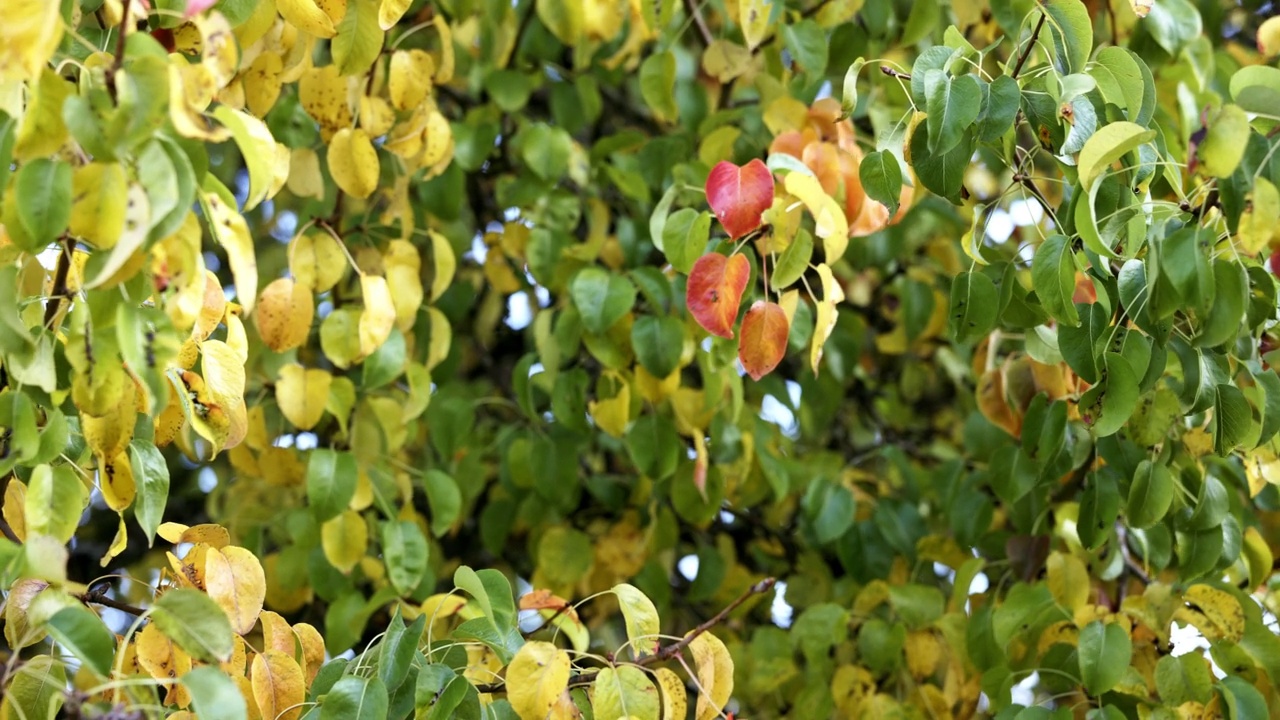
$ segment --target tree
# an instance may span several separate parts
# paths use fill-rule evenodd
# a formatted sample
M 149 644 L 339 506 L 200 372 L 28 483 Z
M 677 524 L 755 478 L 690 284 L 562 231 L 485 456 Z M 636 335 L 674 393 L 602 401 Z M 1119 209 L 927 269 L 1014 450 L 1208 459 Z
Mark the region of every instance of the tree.
M 980 2 L 471 0 L 0 0 L 0 531 L 5 642 L 0 718 L 618 718 L 1267 717 L 1280 707 L 1274 556 L 1280 544 L 1280 378 L 1274 370 L 1280 237 L 1280 23 L 1256 0 L 1069 0 Z M 1174 623 L 1198 630 L 1209 650 L 1171 654 Z

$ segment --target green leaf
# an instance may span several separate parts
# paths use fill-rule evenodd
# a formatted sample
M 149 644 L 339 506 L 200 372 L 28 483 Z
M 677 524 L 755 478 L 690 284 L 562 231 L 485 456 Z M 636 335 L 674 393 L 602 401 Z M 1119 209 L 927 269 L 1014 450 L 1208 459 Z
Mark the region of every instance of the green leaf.
M 1099 90 L 1105 101 L 1113 104 L 1125 111 L 1129 120 L 1136 121 L 1143 104 L 1144 86 L 1143 77 L 1137 61 L 1127 49 L 1115 46 L 1108 46 L 1100 50 L 1088 72 L 1096 80 Z
M 375 390 L 399 378 L 405 369 L 406 359 L 406 343 L 404 335 L 398 328 L 393 328 L 386 341 L 363 361 L 362 386 L 364 390 Z
M 902 621 L 911 629 L 923 628 L 933 623 L 942 617 L 945 607 L 945 599 L 941 590 L 936 587 L 916 584 L 906 584 L 889 587 L 889 602 Z
M 769 279 L 770 285 L 775 291 L 781 291 L 789 287 L 800 279 L 808 268 L 811 260 L 814 245 L 812 236 L 807 229 L 801 228 L 788 246 L 777 256 L 777 262 Z
M 898 158 L 891 153 L 883 151 L 873 151 L 865 156 L 859 167 L 859 176 L 864 190 L 869 198 L 886 206 L 891 217 L 897 212 L 903 179 Z M 929 140 L 933 140 L 931 131 Z
M 1098 438 L 1113 434 L 1123 427 L 1136 408 L 1139 395 L 1138 378 L 1125 358 L 1116 353 L 1107 352 L 1104 356 L 1104 363 L 1100 375 L 1101 382 L 1083 395 L 1080 400 L 1081 413 L 1093 434 Z
M 1163 0 L 1153 3 L 1148 14 L 1142 21 L 1143 26 L 1163 49 L 1171 55 L 1177 56 L 1183 48 L 1202 34 L 1203 26 L 1199 8 L 1187 0 Z
M 644 475 L 656 480 L 664 479 L 675 472 L 679 458 L 684 446 L 672 422 L 666 418 L 655 413 L 646 413 L 637 418 L 628 431 L 626 439 L 628 452 L 637 469 Z
M 1080 320 L 1072 299 L 1074 294 L 1076 266 L 1069 239 L 1062 235 L 1051 235 L 1037 249 L 1033 258 L 1031 272 L 1033 286 L 1042 306 L 1053 317 L 1068 326 L 1079 326 Z
M 311 451 L 308 461 L 306 476 L 306 484 L 308 503 L 314 516 L 318 522 L 324 522 L 337 516 L 346 510 L 356 491 L 358 470 L 355 456 L 351 453 L 322 448 Z
M 523 161 L 536 175 L 544 180 L 559 180 L 568 170 L 573 141 L 570 135 L 562 128 L 553 128 L 543 123 L 536 123 L 526 127 L 518 136 Z
M 1078 175 L 1081 186 L 1087 191 L 1092 185 L 1110 165 L 1141 145 L 1152 140 L 1156 136 L 1156 131 L 1147 129 L 1135 123 L 1122 121 L 1106 125 L 1093 134 L 1085 144 L 1078 157 Z
M 480 606 L 487 620 L 497 629 L 512 627 L 515 619 L 515 609 L 510 584 L 506 578 L 498 570 L 484 569 L 477 572 L 466 566 L 461 566 L 455 571 L 454 582 L 456 586 L 472 595 Z
M 658 691 L 644 671 L 633 665 L 602 668 L 593 683 L 592 708 L 596 718 L 633 718 L 637 720 L 660 720 L 660 703 Z
M 828 47 L 829 43 L 826 33 L 813 19 L 805 19 L 800 21 L 783 25 L 782 35 L 785 46 L 806 74 L 816 77 L 825 74 L 828 61 Z
M 1053 51 L 1052 56 L 1055 68 L 1061 75 L 1083 72 L 1093 48 L 1093 20 L 1084 4 L 1079 0 L 1052 0 L 1044 5 L 1042 11 L 1049 17 L 1044 30 L 1048 31 Z
M 647 315 L 637 318 L 632 327 L 632 343 L 638 362 L 654 377 L 660 379 L 668 377 L 677 369 L 683 350 L 685 334 L 683 322 L 678 318 L 671 316 L 658 316 Z
M 842 86 L 841 115 L 842 120 L 850 117 L 856 109 L 858 100 L 857 80 L 861 70 L 866 62 L 864 58 L 860 57 L 850 65 L 845 74 Z
M 19 220 L 36 245 L 43 246 L 53 242 L 67 227 L 70 219 L 72 199 L 72 169 L 68 163 L 44 158 L 37 158 L 23 165 L 18 171 L 13 202 L 16 203 Z
M 18 663 L 9 680 L 3 697 L 0 701 L 0 716 L 21 718 L 40 719 L 57 717 L 64 700 L 67 681 L 65 668 L 61 661 L 49 655 L 37 655 Z
M 389 579 L 393 587 L 403 595 L 407 595 L 417 588 L 427 571 L 429 552 L 427 541 L 416 523 L 405 520 L 387 521 L 382 524 L 382 549 Z
M 368 678 L 355 675 L 348 675 L 339 679 L 324 697 L 321 707 L 320 720 L 382 720 L 387 717 L 388 703 L 388 689 L 379 677 Z
M 1160 697 L 1166 704 L 1174 707 L 1190 702 L 1208 703 L 1211 698 L 1213 680 L 1208 663 L 1200 652 L 1190 652 L 1177 657 L 1171 656 L 1162 656 L 1156 664 L 1155 673 L 1156 687 Z
M 194 658 L 209 663 L 223 662 L 230 657 L 233 649 L 232 631 L 227 615 L 208 595 L 195 589 L 177 588 L 166 592 L 157 599 L 152 611 L 152 620 L 163 634 Z
M 455 480 L 447 474 L 434 469 L 428 471 L 422 478 L 431 511 L 431 531 L 434 536 L 441 537 L 450 529 L 457 520 L 461 510 L 462 500 L 461 493 Z
M 639 71 L 639 83 L 642 97 L 658 119 L 662 121 L 672 122 L 677 118 L 678 112 L 675 89 L 676 79 L 676 57 L 670 50 L 649 55 L 641 64 Z
M 656 652 L 660 644 L 660 619 L 657 610 L 652 601 L 642 591 L 629 584 L 624 583 L 613 586 L 612 591 L 617 597 L 623 615 L 628 638 L 633 654 L 636 658 Z
M 921 183 L 928 189 L 957 205 L 962 202 L 961 195 L 964 175 L 970 164 L 975 145 L 974 130 L 970 127 L 965 129 L 961 139 L 949 152 L 938 154 L 931 153 L 928 148 L 929 133 L 923 132 L 918 128 L 913 132 L 910 142 L 911 162 Z
M 1119 624 L 1094 621 L 1081 630 L 1078 642 L 1078 655 L 1081 677 L 1089 694 L 1096 697 L 1112 689 L 1123 676 L 1132 658 L 1132 643 L 1127 632 Z
M 230 676 L 216 667 L 203 666 L 194 668 L 181 676 L 180 681 L 187 689 L 191 697 L 192 709 L 203 720 L 244 720 L 247 716 L 247 705 L 244 697 Z
M 1261 693 L 1252 684 L 1239 677 L 1229 676 L 1224 678 L 1217 684 L 1227 709 L 1226 717 L 1230 720 L 1245 720 L 1267 716 L 1269 712 L 1268 705 Z
M 148 539 L 149 547 L 153 542 L 156 530 L 162 521 L 170 489 L 170 478 L 168 466 L 163 456 L 151 441 L 135 440 L 129 446 L 130 462 L 137 490 L 137 494 L 134 506 L 135 518 Z
M 341 75 L 355 75 L 365 73 L 377 58 L 382 48 L 384 34 L 378 20 L 379 0 L 348 0 L 346 13 L 337 27 L 337 34 L 331 41 L 332 58 Z
M 56 467 L 39 464 L 32 472 L 26 495 L 25 514 L 28 532 L 33 534 L 48 535 L 63 543 L 69 542 L 74 535 L 82 514 L 88 502 L 88 493 L 83 484 L 69 466 L 60 464 Z
M 1237 260 L 1218 259 L 1213 262 L 1213 282 L 1211 288 L 1212 304 L 1195 339 L 1197 347 L 1208 348 L 1218 347 L 1234 339 L 1245 323 L 1244 318 L 1248 302 L 1249 290 L 1248 278 L 1243 267 Z M 1192 297 L 1186 297 L 1187 302 L 1192 302 Z
M 994 142 L 1005 135 L 1012 127 L 1022 102 L 1022 91 L 1016 80 L 1006 75 L 1001 75 L 988 84 L 982 84 L 982 110 L 978 117 L 978 141 L 984 143 Z
M 1230 78 L 1230 91 L 1231 97 L 1237 105 L 1247 112 L 1262 114 L 1274 117 L 1280 117 L 1280 68 L 1263 65 L 1251 65 L 1240 68 Z
M 1211 177 L 1224 178 L 1233 174 L 1243 159 L 1249 136 L 1252 131 L 1247 114 L 1238 105 L 1228 104 L 1208 118 L 1205 135 L 1196 148 L 1196 155 L 1201 169 Z
M 999 307 L 999 296 L 993 281 L 982 272 L 967 272 L 956 276 L 952 283 L 950 299 L 950 312 L 951 326 L 957 342 L 969 342 L 986 336 L 996 325 Z
M 1170 507 L 1174 496 L 1175 482 L 1172 474 L 1166 466 L 1144 459 L 1138 466 L 1131 484 L 1126 509 L 1126 514 L 1129 526 L 1134 528 L 1145 529 L 1153 526 L 1164 518 Z
M 1252 421 L 1251 409 L 1242 392 L 1232 384 L 1218 384 L 1216 391 L 1216 399 L 1214 404 L 1213 425 L 1214 452 L 1221 456 L 1228 456 L 1248 435 Z
M 474 686 L 466 679 L 457 675 L 451 668 L 440 664 L 430 664 L 422 668 L 418 675 L 415 690 L 415 698 L 416 718 L 423 720 L 479 720 L 481 713 L 479 699 Z
M 683 208 L 671 214 L 663 227 L 663 243 L 664 253 L 673 267 L 683 273 L 688 274 L 697 260 L 706 252 L 710 232 L 712 217 L 711 213 L 690 208 Z
M 96 614 L 83 606 L 73 605 L 61 609 L 48 620 L 47 629 L 55 641 L 82 662 L 85 667 L 102 677 L 108 677 L 111 672 L 111 665 L 115 652 L 115 638 Z
M 400 615 L 400 611 L 397 606 L 380 646 L 378 664 L 378 676 L 390 693 L 401 686 L 409 676 L 410 669 L 419 645 L 422 641 L 428 615 L 420 614 L 411 624 L 406 627 Z
M 1098 474 L 1091 477 L 1080 502 L 1077 530 L 1080 541 L 1086 549 L 1095 550 L 1103 545 L 1111 537 L 1113 526 L 1120 511 L 1120 496 L 1115 481 L 1106 475 Z
M 951 79 L 943 70 L 929 70 L 924 77 L 925 85 L 929 155 L 944 154 L 957 146 L 978 116 L 981 109 L 982 93 L 976 78 L 970 74 Z
M 589 267 L 580 271 L 573 280 L 570 287 L 570 294 L 580 314 L 584 326 L 590 333 L 603 334 L 630 311 L 635 302 L 637 292 L 633 283 L 627 278 L 596 267 Z

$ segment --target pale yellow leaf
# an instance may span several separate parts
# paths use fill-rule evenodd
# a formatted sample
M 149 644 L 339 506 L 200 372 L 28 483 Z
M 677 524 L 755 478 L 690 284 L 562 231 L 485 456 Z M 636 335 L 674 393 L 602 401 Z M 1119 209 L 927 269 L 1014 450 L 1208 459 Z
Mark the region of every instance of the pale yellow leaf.
M 276 400 L 282 414 L 299 430 L 311 430 L 319 421 L 325 412 L 333 377 L 329 372 L 319 369 L 306 369 L 297 364 L 289 364 L 280 368 L 280 376 L 276 386 Z
M 308 197 L 321 200 L 324 196 L 324 180 L 318 155 L 312 148 L 296 148 L 291 151 L 287 186 L 291 193 L 299 197 Z
M 453 78 L 455 63 L 453 44 L 452 29 L 442 15 L 438 13 L 433 16 L 432 22 L 440 37 L 441 52 L 435 76 L 435 82 L 441 84 L 450 82 Z
M 364 307 L 359 319 L 359 343 L 361 353 L 366 356 L 371 354 L 385 342 L 395 325 L 396 319 L 396 310 L 386 278 L 380 276 L 367 274 L 361 276 L 361 284 Z
M 202 193 L 207 214 L 206 218 L 215 239 L 226 251 L 237 291 L 237 299 L 247 314 L 252 312 L 257 292 L 258 271 L 252 238 L 243 216 L 234 208 L 228 206 L 216 192 Z
M 827 262 L 835 262 L 843 256 L 848 244 L 848 221 L 838 203 L 824 191 L 819 181 L 813 176 L 796 172 L 788 173 L 784 184 L 786 191 L 801 201 L 815 220 L 815 234 L 823 239 Z
M 328 150 L 328 161 L 330 172 L 337 186 L 344 192 L 356 198 L 367 198 L 377 188 L 380 169 L 379 160 L 368 134 L 362 129 L 343 128 L 335 133 L 330 142 Z
M 449 287 L 456 273 L 456 257 L 451 244 L 444 236 L 437 232 L 430 230 L 429 235 L 432 242 L 434 272 L 431 285 L 430 301 L 434 302 L 440 298 Z
M 708 632 L 703 632 L 689 643 L 688 648 L 695 662 L 698 681 L 703 691 L 697 698 L 696 720 L 710 720 L 722 714 L 722 710 L 731 697 L 734 685 L 734 665 L 727 648 L 721 640 Z
M 119 163 L 93 162 L 74 169 L 72 204 L 69 229 L 71 234 L 81 237 L 99 249 L 107 249 L 115 246 L 124 228 L 126 199 L 128 183 L 124 169 Z
M 243 636 L 254 628 L 263 606 L 266 585 L 264 572 L 256 556 L 246 548 L 228 546 L 220 550 L 210 547 L 205 556 L 206 593 L 227 613 L 233 630 Z
M 1088 602 L 1091 585 L 1088 569 L 1080 559 L 1070 554 L 1059 552 L 1050 553 L 1046 564 L 1048 587 L 1056 602 L 1072 612 Z
M 1244 210 L 1240 216 L 1238 226 L 1238 239 L 1243 249 L 1250 254 L 1256 254 L 1268 245 L 1273 237 L 1280 233 L 1280 193 L 1274 184 L 1263 176 L 1254 177 L 1254 189 L 1246 198 Z
M 280 278 L 268 284 L 259 297 L 257 311 L 254 315 L 254 322 L 264 344 L 274 352 L 283 352 L 301 346 L 308 337 L 314 317 L 314 300 L 308 286 L 288 278 Z
M 117 512 L 122 512 L 131 505 L 136 495 L 136 484 L 128 452 L 122 451 L 109 459 L 100 458 L 98 485 L 104 501 L 109 508 Z
M 222 341 L 205 341 L 201 347 L 203 377 L 209 391 L 217 404 L 226 414 L 229 421 L 228 432 L 223 447 L 233 447 L 241 442 L 247 433 L 248 425 L 247 411 L 244 397 L 245 385 L 245 370 L 243 362 L 232 348 Z
M 388 89 L 391 105 L 398 110 L 403 111 L 415 108 L 423 102 L 432 89 L 435 63 L 431 55 L 421 49 L 398 50 L 391 55 L 388 72 Z
M 653 654 L 659 647 L 660 622 L 658 612 L 652 601 L 637 588 L 629 584 L 624 583 L 613 586 L 612 592 L 617 596 L 620 608 L 624 616 L 628 640 L 636 656 Z
M 0 0 L 0 16 L 5 19 L 0 25 L 0 81 L 21 81 L 35 79 L 53 55 L 63 36 L 63 22 L 60 12 L 60 4 L 55 2 L 29 2 L 25 0 Z
M 281 93 L 283 85 L 281 76 L 283 71 L 283 59 L 279 54 L 272 52 L 262 52 L 253 61 L 243 75 L 243 86 L 246 106 L 251 114 L 263 119 L 275 105 Z
M 772 11 L 772 3 L 768 0 L 738 0 L 738 23 L 741 28 L 749 49 L 753 50 L 764 40 L 768 33 L 770 15 Z
M 347 271 L 348 261 L 338 241 L 326 232 L 318 230 L 296 236 L 289 244 L 288 251 L 290 271 L 299 284 L 309 287 L 316 293 L 326 292 L 339 282 Z
M 142 186 L 135 182 L 128 185 L 125 198 L 122 232 L 118 235 L 105 262 L 98 266 L 95 276 L 82 284 L 85 289 L 116 285 L 128 279 L 142 269 L 146 259 L 139 251 L 146 243 L 151 217 L 149 198 Z
M 349 574 L 365 555 L 368 539 L 368 527 L 363 517 L 355 511 L 348 510 L 322 524 L 321 532 L 322 548 L 327 560 L 343 574 Z
M 387 283 L 395 309 L 396 323 L 401 330 L 406 332 L 411 329 L 422 306 L 425 293 L 421 277 L 421 259 L 415 245 L 403 240 L 391 240 L 384 255 L 384 265 Z
M 602 400 L 593 400 L 588 403 L 588 411 L 596 425 L 602 430 L 616 438 L 621 438 L 625 433 L 630 421 L 631 394 L 629 382 L 620 381 L 616 396 Z
M 667 668 L 658 668 L 655 673 L 657 684 L 661 691 L 662 711 L 662 719 L 682 719 L 687 718 L 687 693 L 684 682 L 676 673 Z
M 571 664 L 568 654 L 551 643 L 542 641 L 533 641 L 524 644 L 516 654 L 506 670 L 508 701 L 521 720 L 541 720 L 545 718 L 568 684 Z
M 315 0 L 276 0 L 277 9 L 283 18 L 303 32 L 319 38 L 333 38 L 336 34 L 336 25 L 330 16 L 322 10 Z
M 275 650 L 269 650 L 264 653 L 255 656 L 251 665 L 251 683 L 254 698 L 263 717 L 278 720 L 297 720 L 303 709 L 302 705 L 306 695 L 306 682 L 301 668 L 292 656 Z

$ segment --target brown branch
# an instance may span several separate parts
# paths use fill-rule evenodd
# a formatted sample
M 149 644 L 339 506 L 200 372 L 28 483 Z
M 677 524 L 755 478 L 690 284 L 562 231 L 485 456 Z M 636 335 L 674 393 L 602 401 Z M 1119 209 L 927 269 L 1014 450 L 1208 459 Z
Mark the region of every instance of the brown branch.
M 1040 33 L 1047 19 L 1047 14 L 1042 8 L 1040 17 L 1035 27 L 1027 45 L 1022 51 L 1010 76 L 1016 80 L 1019 74 L 1030 54 L 1037 42 Z
M 898 71 L 886 65 L 881 65 L 880 70 L 882 73 L 888 76 L 908 81 L 912 79 L 911 74 Z
M 714 42 L 715 38 L 701 13 L 699 6 L 696 4 L 697 0 L 684 0 L 684 4 L 699 32 L 699 35 L 705 47 L 709 47 Z
M 51 329 L 61 306 L 62 299 L 68 297 L 67 286 L 67 278 L 75 246 L 75 242 L 65 235 L 62 239 L 62 251 L 59 256 L 55 271 L 51 292 L 46 303 L 44 317 L 44 325 L 45 329 Z
M 91 588 L 88 592 L 74 596 L 85 604 L 95 604 L 110 608 L 136 616 L 142 616 L 146 611 L 142 608 L 107 597 L 105 593 L 107 584 L 105 582 L 101 588 Z
M 711 618 L 697 626 L 680 640 L 662 647 L 655 653 L 643 656 L 633 663 L 621 663 L 640 666 L 650 666 L 682 656 L 682 652 L 693 640 L 725 620 L 727 616 L 751 598 L 769 592 L 776 584 L 776 578 L 769 577 L 751 586 L 728 605 Z M 568 688 L 589 686 L 600 672 L 597 668 L 579 673 L 571 678 L 568 684 Z M 477 691 L 482 694 L 506 692 L 504 682 L 476 685 Z

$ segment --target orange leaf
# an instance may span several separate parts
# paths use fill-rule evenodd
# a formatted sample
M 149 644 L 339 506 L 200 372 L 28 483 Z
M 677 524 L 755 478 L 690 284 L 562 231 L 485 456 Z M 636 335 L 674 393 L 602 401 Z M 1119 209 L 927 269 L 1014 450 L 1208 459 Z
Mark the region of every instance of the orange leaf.
M 711 334 L 726 338 L 733 338 L 733 327 L 750 272 L 750 265 L 746 257 L 740 254 L 729 257 L 716 253 L 709 253 L 696 261 L 690 272 L 687 285 L 686 303 L 695 320 Z
M 746 314 L 742 323 L 739 347 L 739 358 L 747 372 L 754 380 L 758 381 L 774 369 L 784 357 L 789 333 L 789 324 L 785 312 L 781 306 L 772 302 L 756 301 Z
M 754 159 L 740 167 L 726 161 L 719 162 L 709 174 L 705 188 L 709 205 L 732 239 L 738 239 L 762 225 L 762 213 L 772 205 L 774 190 L 773 177 L 766 165 L 758 159 Z

